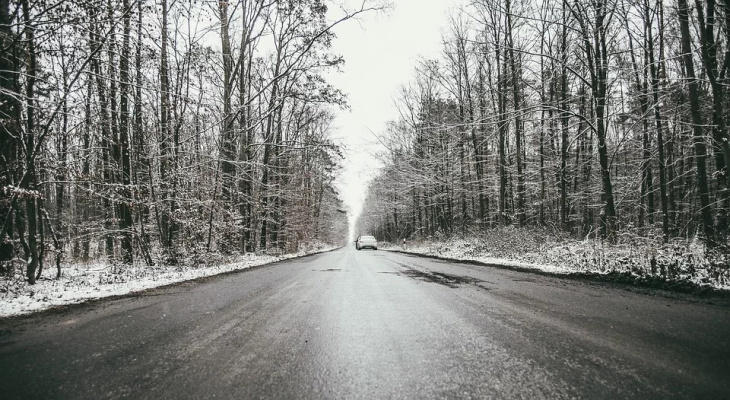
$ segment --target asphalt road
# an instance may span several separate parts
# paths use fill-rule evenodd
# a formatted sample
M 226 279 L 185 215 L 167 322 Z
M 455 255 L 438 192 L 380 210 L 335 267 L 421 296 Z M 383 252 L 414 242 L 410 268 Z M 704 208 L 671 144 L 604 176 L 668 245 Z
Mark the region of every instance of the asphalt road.
M 453 263 L 382 251 L 345 249 L 275 264 L 217 278 L 150 291 L 137 296 L 94 303 L 24 318 L 0 321 L 0 399 L 102 398 L 237 399 L 257 398 L 358 399 L 392 398 L 619 399 L 730 398 L 730 307 L 681 296 L 651 295 L 619 287 L 460 263 Z

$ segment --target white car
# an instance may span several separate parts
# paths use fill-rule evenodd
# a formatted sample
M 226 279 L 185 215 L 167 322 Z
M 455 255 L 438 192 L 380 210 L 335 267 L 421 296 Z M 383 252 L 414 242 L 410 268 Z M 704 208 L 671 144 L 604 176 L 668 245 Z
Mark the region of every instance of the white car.
M 365 248 L 372 248 L 373 250 L 377 250 L 378 244 L 376 239 L 372 236 L 364 235 L 360 235 L 355 242 L 357 251 Z

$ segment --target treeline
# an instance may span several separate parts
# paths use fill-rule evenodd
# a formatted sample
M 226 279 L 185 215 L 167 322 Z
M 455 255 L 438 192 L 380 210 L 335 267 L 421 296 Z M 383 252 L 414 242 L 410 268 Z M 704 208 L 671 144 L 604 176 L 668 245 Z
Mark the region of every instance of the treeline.
M 401 118 L 391 124 L 380 140 L 388 147 L 383 156 L 384 170 L 371 184 L 357 230 L 376 233 L 381 240 L 451 234 L 497 226 L 552 227 L 579 237 L 589 236 L 613 239 L 624 232 L 660 238 L 664 241 L 699 236 L 712 245 L 725 244 L 728 230 L 730 145 L 727 122 L 730 99 L 730 1 L 595 0 L 591 1 L 471 0 L 467 6 L 453 12 L 443 38 L 443 51 L 439 59 L 419 61 L 414 82 L 403 89 L 398 103 Z
M 330 52 L 334 26 L 368 10 L 365 6 L 333 17 L 322 0 L 155 1 L 147 0 L 98 1 L 78 0 L 0 0 L 0 217 L 2 242 L 0 260 L 22 260 L 30 284 L 41 275 L 44 259 L 55 259 L 59 275 L 62 255 L 80 260 L 107 258 L 126 265 L 137 259 L 148 264 L 171 263 L 210 252 L 293 251 L 312 242 L 338 243 L 347 233 L 347 220 L 333 183 L 341 157 L 341 147 L 331 139 L 332 106 L 344 106 L 344 96 L 324 80 L 323 73 L 344 61 Z

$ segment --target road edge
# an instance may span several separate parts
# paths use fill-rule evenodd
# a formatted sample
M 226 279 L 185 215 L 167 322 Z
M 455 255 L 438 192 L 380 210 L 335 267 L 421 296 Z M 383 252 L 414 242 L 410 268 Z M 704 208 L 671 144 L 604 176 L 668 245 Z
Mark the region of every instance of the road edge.
M 242 268 L 194 278 L 183 280 L 162 285 L 128 292 L 123 294 L 116 294 L 91 298 L 80 299 L 78 302 L 58 305 L 51 305 L 50 307 L 25 313 L 5 316 L 0 316 L 0 324 L 10 323 L 42 317 L 45 315 L 54 315 L 73 310 L 91 306 L 100 303 L 110 301 L 121 300 L 129 298 L 143 297 L 157 291 L 169 290 L 178 286 L 209 282 L 217 279 L 221 279 L 227 276 L 246 272 L 272 266 L 281 263 L 293 260 L 298 260 L 339 250 L 345 246 L 340 246 L 334 248 L 322 250 L 281 259 L 261 264 L 249 266 Z

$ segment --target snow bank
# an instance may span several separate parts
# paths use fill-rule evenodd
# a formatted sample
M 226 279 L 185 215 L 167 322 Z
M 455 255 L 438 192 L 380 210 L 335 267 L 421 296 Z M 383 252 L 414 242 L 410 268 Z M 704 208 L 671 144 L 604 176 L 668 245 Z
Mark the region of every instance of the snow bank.
M 686 282 L 703 287 L 730 290 L 730 253 L 708 249 L 698 241 L 680 241 L 664 244 L 659 241 L 634 237 L 621 239 L 615 244 L 593 239 L 578 241 L 552 235 L 548 232 L 538 230 L 528 231 L 515 228 L 502 228 L 471 236 L 411 241 L 407 243 L 406 252 L 466 261 L 470 261 L 559 274 L 583 273 L 604 275 L 621 274 L 628 280 L 650 280 L 654 282 Z M 403 251 L 402 246 L 390 246 L 391 249 Z
M 201 264 L 193 266 L 145 266 L 141 265 L 123 266 L 100 263 L 62 265 L 62 278 L 55 279 L 56 270 L 47 266 L 42 276 L 35 285 L 28 285 L 22 275 L 22 271 L 17 270 L 14 277 L 0 278 L 0 318 L 35 312 L 58 306 L 78 303 L 93 299 L 127 294 L 170 284 L 248 268 L 278 261 L 331 250 L 336 247 L 320 245 L 311 250 L 303 250 L 297 253 L 278 256 L 248 254 L 219 263 L 205 265 Z

